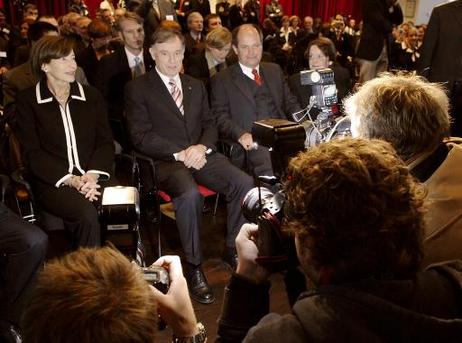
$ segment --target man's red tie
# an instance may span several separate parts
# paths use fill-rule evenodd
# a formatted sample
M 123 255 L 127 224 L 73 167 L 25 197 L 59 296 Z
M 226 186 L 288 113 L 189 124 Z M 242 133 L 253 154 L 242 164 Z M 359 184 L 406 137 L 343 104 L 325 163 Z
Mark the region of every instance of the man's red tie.
M 259 86 L 261 86 L 263 82 L 257 70 L 258 69 L 253 69 L 252 71 L 252 75 L 253 73 L 255 83 Z

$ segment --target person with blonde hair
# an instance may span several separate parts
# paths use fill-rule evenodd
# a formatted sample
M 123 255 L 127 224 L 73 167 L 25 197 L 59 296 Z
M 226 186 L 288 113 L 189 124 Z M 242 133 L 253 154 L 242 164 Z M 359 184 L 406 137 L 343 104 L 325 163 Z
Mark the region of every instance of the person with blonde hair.
M 449 138 L 450 118 L 448 113 L 449 100 L 442 85 L 429 82 L 418 76 L 384 74 L 378 78 L 365 83 L 357 92 L 345 100 L 345 110 L 351 120 L 351 129 L 353 136 L 372 139 L 379 138 L 390 142 L 410 169 L 412 174 L 425 185 L 427 191 L 428 209 L 425 217 L 426 223 L 424 238 L 424 265 L 451 259 L 462 258 L 462 192 L 461 183 L 462 149 L 460 138 Z
M 191 56 L 185 66 L 185 73 L 203 81 L 208 89 L 210 88 L 210 78 L 220 71 L 226 69 L 231 63 L 229 59 L 229 55 L 231 48 L 232 33 L 227 28 L 221 27 L 217 27 L 207 34 L 205 41 L 205 50 L 200 53 Z

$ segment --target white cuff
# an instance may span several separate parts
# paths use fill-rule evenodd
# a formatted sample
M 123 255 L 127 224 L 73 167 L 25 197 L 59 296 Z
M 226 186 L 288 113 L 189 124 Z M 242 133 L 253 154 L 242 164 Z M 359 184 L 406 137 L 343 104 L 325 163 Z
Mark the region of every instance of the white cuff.
M 98 170 L 88 170 L 87 173 L 92 173 L 97 174 L 101 177 L 100 178 L 102 177 L 103 180 L 109 180 L 110 178 L 110 174 L 106 172 Z
M 73 176 L 73 174 L 68 174 L 66 175 L 60 179 L 55 183 L 55 187 L 58 188 L 62 186 L 66 180 L 67 180 Z

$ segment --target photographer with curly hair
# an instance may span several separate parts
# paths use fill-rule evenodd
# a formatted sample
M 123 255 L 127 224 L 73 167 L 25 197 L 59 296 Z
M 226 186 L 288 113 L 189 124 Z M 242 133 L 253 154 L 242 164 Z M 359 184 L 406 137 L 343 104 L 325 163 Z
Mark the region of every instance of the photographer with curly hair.
M 423 265 L 449 260 L 462 258 L 462 185 L 461 181 L 462 163 L 462 142 L 460 138 L 449 137 L 450 122 L 449 111 L 449 100 L 442 85 L 428 82 L 421 77 L 402 74 L 395 75 L 383 74 L 378 78 L 367 82 L 354 94 L 344 101 L 345 111 L 351 119 L 353 136 L 368 138 L 377 138 L 385 140 L 392 145 L 417 179 L 424 184 L 427 192 L 428 208 L 425 217 L 426 225 L 423 236 L 424 252 Z
M 419 268 L 422 257 L 423 210 L 425 193 L 389 144 L 381 140 L 343 139 L 319 145 L 301 153 L 290 162 L 284 186 L 286 196 L 284 229 L 295 235 L 296 248 L 302 269 L 314 285 L 309 291 L 301 295 L 293 307 L 293 313 L 282 316 L 269 312 L 269 273 L 255 261 L 258 255 L 258 226 L 247 224 L 243 226 L 236 240 L 239 264 L 227 287 L 218 332 L 221 342 L 338 342 L 346 340 L 361 341 L 425 341 L 438 340 L 446 342 L 458 341 L 462 332 L 462 320 L 458 319 L 462 309 L 458 300 L 461 296 L 462 262 L 437 265 L 420 273 Z

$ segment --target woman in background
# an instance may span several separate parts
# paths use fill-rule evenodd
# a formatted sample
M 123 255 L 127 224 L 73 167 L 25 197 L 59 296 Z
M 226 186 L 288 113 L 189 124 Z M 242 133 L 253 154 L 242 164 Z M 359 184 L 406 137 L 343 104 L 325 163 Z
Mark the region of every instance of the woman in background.
M 309 69 L 314 70 L 329 68 L 333 70 L 334 74 L 334 78 L 338 94 L 338 104 L 342 100 L 349 91 L 351 82 L 349 71 L 345 68 L 336 63 L 336 50 L 332 41 L 327 38 L 321 37 L 310 42 L 305 53 L 305 59 L 308 61 Z M 307 107 L 312 91 L 311 86 L 301 84 L 300 73 L 296 73 L 289 78 L 289 86 L 293 94 L 297 96 L 298 101 L 303 108 Z

